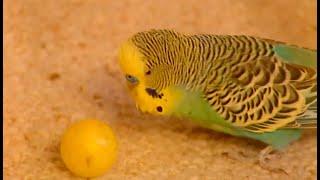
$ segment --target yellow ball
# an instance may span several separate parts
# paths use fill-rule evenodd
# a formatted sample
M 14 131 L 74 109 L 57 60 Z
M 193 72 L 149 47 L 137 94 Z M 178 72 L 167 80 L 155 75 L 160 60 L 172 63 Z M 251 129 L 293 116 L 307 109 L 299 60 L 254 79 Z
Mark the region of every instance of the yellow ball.
M 76 122 L 69 127 L 67 129 L 62 138 L 60 147 L 60 151 L 62 159 L 70 171 L 76 175 L 82 177 L 94 177 L 102 175 L 109 169 L 116 160 L 117 150 L 117 144 L 116 139 L 113 133 L 111 128 L 105 123 L 101 121 L 92 119 L 82 120 Z

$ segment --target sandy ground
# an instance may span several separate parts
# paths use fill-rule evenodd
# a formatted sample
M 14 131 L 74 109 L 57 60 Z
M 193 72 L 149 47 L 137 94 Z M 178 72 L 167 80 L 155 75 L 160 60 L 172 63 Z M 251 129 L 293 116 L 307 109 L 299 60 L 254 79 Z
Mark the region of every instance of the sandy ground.
M 270 172 L 257 165 L 257 154 L 265 146 L 252 140 L 241 139 L 202 129 L 185 120 L 175 119 L 167 119 L 139 114 L 125 89 L 123 77 L 121 76 L 117 62 L 117 53 L 120 43 L 134 33 L 152 28 L 171 28 L 184 33 L 244 34 L 279 40 L 311 48 L 316 48 L 316 0 L 283 0 L 279 1 L 267 0 L 223 0 L 185 0 L 181 1 L 169 0 L 146 1 L 140 0 L 112 1 L 104 0 L 59 0 L 55 1 L 31 0 L 5 0 L 4 5 L 4 126 L 4 179 L 77 179 L 64 166 L 59 156 L 58 150 L 60 137 L 65 128 L 71 123 L 82 118 L 96 118 L 104 120 L 114 129 L 119 141 L 119 157 L 112 169 L 104 176 L 96 179 L 272 179 L 316 179 L 316 132 L 306 132 L 302 138 L 288 147 L 281 156 L 270 161 L 271 165 L 280 167 L 286 172 Z

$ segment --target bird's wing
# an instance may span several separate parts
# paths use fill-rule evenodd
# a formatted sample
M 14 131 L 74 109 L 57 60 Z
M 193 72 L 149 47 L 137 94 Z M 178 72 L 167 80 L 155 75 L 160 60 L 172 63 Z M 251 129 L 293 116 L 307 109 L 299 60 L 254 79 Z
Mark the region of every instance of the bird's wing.
M 301 49 L 291 46 L 281 45 L 279 46 L 274 46 L 274 53 L 270 56 L 259 56 L 249 61 L 240 61 L 229 69 L 225 75 L 223 86 L 218 88 L 211 86 L 206 91 L 206 98 L 214 109 L 226 120 L 235 126 L 240 127 L 253 132 L 271 132 L 277 129 L 282 128 L 316 127 L 316 115 L 317 85 L 316 80 L 317 76 L 316 69 L 316 52 L 311 50 Z

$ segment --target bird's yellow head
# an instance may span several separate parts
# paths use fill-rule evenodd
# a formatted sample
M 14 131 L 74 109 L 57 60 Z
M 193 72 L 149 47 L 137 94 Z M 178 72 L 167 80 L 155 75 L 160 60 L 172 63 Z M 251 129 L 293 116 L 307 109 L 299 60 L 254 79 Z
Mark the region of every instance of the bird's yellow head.
M 122 71 L 127 82 L 127 86 L 131 95 L 134 99 L 136 103 L 136 107 L 143 112 L 154 114 L 170 115 L 173 108 L 175 100 L 179 97 L 179 94 L 169 88 L 166 88 L 160 91 L 162 92 L 157 92 L 148 82 L 152 81 L 152 71 L 148 70 L 145 63 L 143 54 L 139 50 L 138 48 L 130 39 L 122 45 L 120 49 L 119 58 L 119 63 Z

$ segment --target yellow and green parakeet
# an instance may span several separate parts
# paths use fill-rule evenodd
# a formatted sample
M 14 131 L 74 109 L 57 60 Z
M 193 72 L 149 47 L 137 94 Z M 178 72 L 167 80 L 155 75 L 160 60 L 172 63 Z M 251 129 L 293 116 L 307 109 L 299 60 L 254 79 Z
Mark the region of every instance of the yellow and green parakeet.
M 210 35 L 203 34 L 197 35 L 186 35 L 170 30 L 152 30 L 138 33 L 133 36 L 120 47 L 119 63 L 127 81 L 129 91 L 136 102 L 137 108 L 143 112 L 162 115 L 188 118 L 204 127 L 232 135 L 250 138 L 264 142 L 274 149 L 281 149 L 301 136 L 301 128 L 316 128 L 317 122 L 317 73 L 316 50 L 307 49 L 272 40 L 248 36 Z

